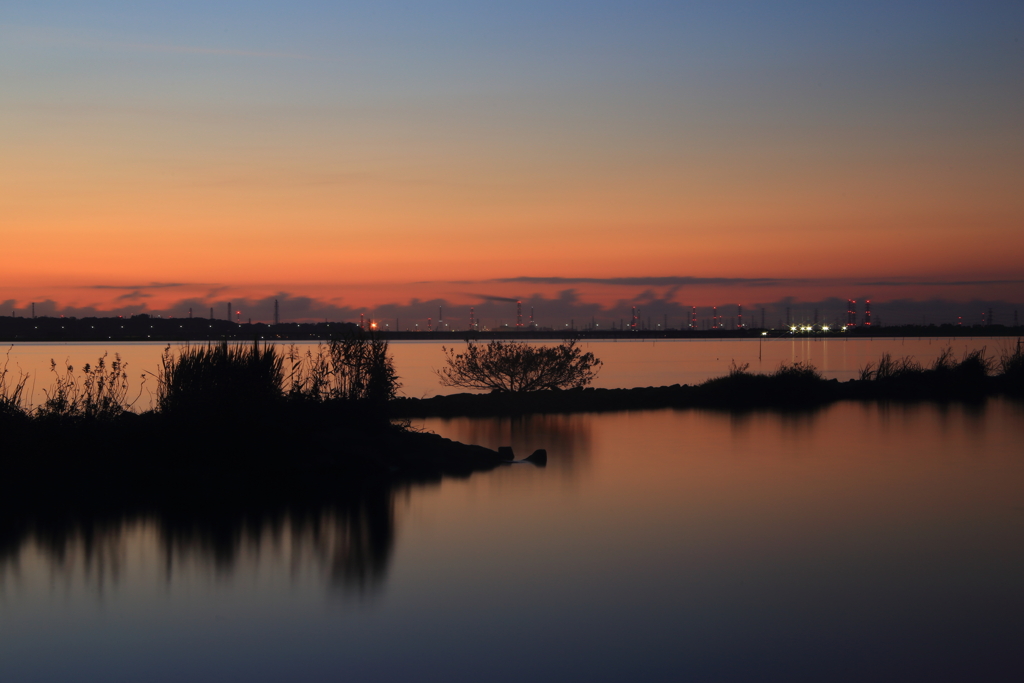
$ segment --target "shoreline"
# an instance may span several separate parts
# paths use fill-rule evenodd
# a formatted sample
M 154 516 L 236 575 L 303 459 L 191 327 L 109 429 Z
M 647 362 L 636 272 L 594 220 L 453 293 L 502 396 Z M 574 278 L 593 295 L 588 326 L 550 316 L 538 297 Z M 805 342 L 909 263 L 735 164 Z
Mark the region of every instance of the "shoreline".
M 427 398 L 396 398 L 390 407 L 394 418 L 458 417 L 496 417 L 535 414 L 563 414 L 677 408 L 732 410 L 773 409 L 815 409 L 843 400 L 880 401 L 976 402 L 994 396 L 1024 397 L 1019 383 L 1002 377 L 977 378 L 967 383 L 920 381 L 898 381 L 817 379 L 789 382 L 776 380 L 770 375 L 749 375 L 740 377 L 725 376 L 697 385 L 676 385 L 625 389 L 588 388 L 557 391 L 545 391 L 519 395 L 504 393 L 472 394 L 465 393 Z
M 428 398 L 393 397 L 362 392 L 326 394 L 318 384 L 306 391 L 283 393 L 282 359 L 268 348 L 204 350 L 187 358 L 190 364 L 170 367 L 175 374 L 162 408 L 135 414 L 123 400 L 125 373 L 115 364 L 85 370 L 87 379 L 65 378 L 45 410 L 25 409 L 19 396 L 24 384 L 0 384 L 0 432 L 3 436 L 1 496 L 8 500 L 34 496 L 74 496 L 83 491 L 116 499 L 259 497 L 321 495 L 357 481 L 432 481 L 490 470 L 515 459 L 508 448 L 493 450 L 410 429 L 402 420 L 431 417 L 494 417 L 675 408 L 730 410 L 815 410 L 843 400 L 978 403 L 991 396 L 1024 397 L 1024 350 L 1020 345 L 996 359 L 977 349 L 957 360 L 948 348 L 927 369 L 909 357 L 893 358 L 889 353 L 861 370 L 861 379 L 825 379 L 812 365 L 783 365 L 770 374 L 755 374 L 734 363 L 728 374 L 696 384 L 621 389 L 583 388 L 521 392 L 464 393 Z M 539 451 L 534 464 L 546 465 L 546 455 Z M 296 374 L 300 389 L 312 380 Z
M 1024 335 L 1024 327 L 998 324 L 965 326 L 950 324 L 906 325 L 821 329 L 752 327 L 740 329 L 591 329 L 574 327 L 539 329 L 502 328 L 491 330 L 361 330 L 359 324 L 348 322 L 284 323 L 236 322 L 222 319 L 153 317 L 143 314 L 125 318 L 90 317 L 82 318 L 0 316 L 0 344 L 60 342 L 71 343 L 107 342 L 199 343 L 227 341 L 323 341 L 363 333 L 371 333 L 377 338 L 387 341 L 440 341 L 455 342 L 509 340 L 561 341 L 568 338 L 576 338 L 582 341 L 732 340 L 747 339 L 888 339 L 904 337 L 937 337 L 950 338 L 973 337 L 1012 337 Z

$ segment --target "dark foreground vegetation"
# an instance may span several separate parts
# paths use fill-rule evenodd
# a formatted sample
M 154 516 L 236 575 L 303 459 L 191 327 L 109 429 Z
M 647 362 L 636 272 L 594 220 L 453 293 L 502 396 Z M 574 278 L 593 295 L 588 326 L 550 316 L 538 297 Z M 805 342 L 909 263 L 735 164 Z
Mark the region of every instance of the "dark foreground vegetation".
M 1024 397 L 1024 351 L 1019 343 L 992 357 L 983 348 L 958 358 L 948 349 L 930 366 L 887 355 L 862 370 L 859 380 L 825 380 L 813 366 L 787 365 L 770 374 L 755 374 L 738 365 L 727 375 L 696 385 L 619 389 L 587 389 L 601 362 L 567 341 L 553 350 L 513 343 L 493 343 L 475 353 L 447 355 L 449 384 L 464 380 L 495 389 L 491 393 L 415 399 L 395 397 L 399 384 L 385 340 L 357 336 L 320 345 L 303 353 L 259 344 L 204 344 L 166 352 L 158 372 L 144 379 L 156 384 L 156 408 L 142 413 L 134 411 L 126 366 L 116 357 L 79 368 L 54 366 L 52 382 L 41 405 L 30 409 L 25 403 L 26 376 L 15 376 L 0 362 L 0 499 L 73 500 L 83 496 L 172 502 L 183 497 L 213 500 L 288 500 L 333 495 L 343 481 L 425 481 L 490 469 L 510 460 L 510 455 L 409 429 L 400 419 L 427 416 L 480 416 L 683 407 L 808 409 L 840 400 L 907 400 L 978 401 L 995 394 Z
M 16 377 L 0 362 L 0 466 L 0 497 L 9 500 L 22 496 L 73 497 L 86 490 L 90 496 L 138 497 L 140 501 L 174 497 L 278 499 L 282 496 L 327 495 L 346 479 L 428 480 L 493 468 L 509 459 L 497 452 L 408 429 L 391 421 L 388 408 L 399 385 L 385 341 L 363 337 L 332 341 L 302 354 L 256 343 L 236 346 L 225 343 L 187 347 L 176 355 L 168 349 L 157 375 L 143 378 L 156 384 L 157 405 L 152 411 L 133 412 L 126 367 L 116 356 L 79 369 L 53 367 L 53 380 L 41 405 L 31 409 L 25 406 L 26 376 Z
M 878 363 L 863 368 L 859 378 L 845 382 L 825 379 L 812 365 L 783 365 L 771 374 L 750 373 L 747 365 L 733 367 L 729 374 L 697 385 L 679 385 L 626 389 L 575 388 L 566 390 L 523 392 L 494 392 L 487 394 L 460 394 L 423 399 L 399 398 L 392 401 L 391 414 L 398 417 L 457 416 L 489 416 L 540 413 L 590 412 L 658 408 L 710 408 L 736 410 L 763 408 L 800 409 L 819 407 L 838 400 L 978 401 L 992 395 L 1024 396 L 1024 351 L 1019 343 L 995 357 L 986 355 L 985 349 L 969 352 L 957 360 L 949 348 L 928 368 L 910 358 L 895 358 L 886 353 Z
M 460 477 L 501 465 L 509 457 L 482 447 L 462 444 L 393 424 L 386 410 L 399 384 L 384 341 L 350 337 L 301 354 L 259 345 L 202 345 L 165 353 L 158 373 L 147 379 L 157 383 L 157 408 L 136 414 L 128 389 L 128 369 L 116 356 L 82 368 L 56 367 L 43 404 L 31 410 L 24 405 L 26 376 L 14 377 L 0 360 L 0 575 L 8 565 L 17 567 L 23 547 L 34 543 L 59 569 L 80 566 L 100 577 L 107 547 L 119 547 L 125 531 L 138 523 L 151 523 L 164 549 L 168 579 L 176 565 L 195 557 L 213 564 L 220 571 L 231 571 L 243 553 L 273 542 L 287 526 L 294 551 L 314 559 L 333 588 L 363 591 L 377 587 L 385 576 L 395 537 L 394 499 L 412 486 L 433 484 L 446 476 Z

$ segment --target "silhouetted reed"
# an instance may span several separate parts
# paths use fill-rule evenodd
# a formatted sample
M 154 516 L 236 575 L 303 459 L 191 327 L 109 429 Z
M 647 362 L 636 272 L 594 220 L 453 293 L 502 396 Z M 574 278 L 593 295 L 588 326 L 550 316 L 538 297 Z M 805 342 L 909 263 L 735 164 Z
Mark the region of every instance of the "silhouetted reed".
M 1006 347 L 1001 350 L 998 365 L 999 373 L 1006 391 L 1018 395 L 1024 394 L 1024 346 L 1019 338 L 1015 345 Z
M 317 345 L 316 350 L 307 350 L 305 354 L 300 354 L 295 346 L 289 347 L 287 358 L 291 365 L 289 380 L 288 396 L 297 400 L 322 402 L 333 401 L 362 402 L 380 406 L 394 398 L 400 385 L 392 360 L 388 353 L 388 342 L 378 338 L 356 336 Z
M 865 381 L 888 381 L 905 378 L 911 376 L 920 376 L 924 371 L 923 367 L 911 357 L 895 358 L 889 353 L 883 353 L 877 364 L 867 363 L 860 371 L 860 380 Z M 939 367 L 946 367 L 947 356 L 940 356 L 938 363 L 943 364 Z
M 749 373 L 749 364 L 738 365 L 733 362 L 727 375 L 707 380 L 696 387 L 709 405 L 729 405 L 744 406 L 756 404 L 764 400 L 764 396 L 771 396 L 773 401 L 780 405 L 802 405 L 819 402 L 824 398 L 821 390 L 826 381 L 814 365 L 801 363 L 782 364 L 772 373 Z
M 867 364 L 860 372 L 860 380 L 871 385 L 876 394 L 909 398 L 977 398 L 999 385 L 1001 378 L 993 384 L 990 376 L 995 366 L 994 359 L 986 355 L 986 348 L 968 351 L 957 361 L 951 348 L 942 350 L 929 368 L 909 357 L 895 359 L 889 354 L 884 354 L 877 364 Z
M 14 379 L 9 369 L 10 359 L 10 349 L 8 349 L 3 365 L 0 369 L 0 419 L 7 419 L 25 416 L 27 411 L 24 402 L 24 391 L 28 378 L 27 373 L 19 372 L 18 378 Z
M 352 337 L 319 345 L 303 354 L 293 345 L 283 354 L 276 346 L 255 342 L 251 345 L 230 345 L 226 342 L 194 347 L 185 347 L 175 356 L 169 346 L 164 352 L 158 377 L 159 384 L 157 410 L 163 413 L 221 415 L 228 411 L 260 412 L 268 408 L 283 409 L 287 404 L 346 403 L 383 407 L 395 394 L 399 385 L 386 341 L 367 337 Z
M 49 389 L 44 389 L 45 401 L 35 410 L 38 417 L 45 419 L 110 419 L 118 417 L 131 409 L 135 401 L 128 398 L 129 385 L 126 365 L 116 353 L 114 359 L 107 365 L 107 353 L 103 354 L 95 365 L 85 364 L 80 377 L 69 363 L 61 373 L 55 361 L 51 360 L 51 369 L 55 378 Z
M 176 356 L 168 346 L 163 353 L 158 375 L 157 411 L 167 414 L 210 415 L 270 407 L 281 400 L 284 380 L 283 358 L 272 344 L 231 345 L 225 342 L 200 346 L 184 346 Z

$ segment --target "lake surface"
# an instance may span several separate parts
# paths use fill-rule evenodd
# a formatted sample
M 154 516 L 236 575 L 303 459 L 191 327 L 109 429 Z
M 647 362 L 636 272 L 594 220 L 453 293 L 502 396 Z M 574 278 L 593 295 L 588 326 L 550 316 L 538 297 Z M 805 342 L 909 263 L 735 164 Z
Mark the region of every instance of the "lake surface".
M 420 420 L 415 426 L 489 447 L 512 444 L 520 457 L 544 446 L 551 456 L 548 468 L 519 465 L 431 484 L 380 485 L 353 493 L 337 505 L 191 513 L 184 511 L 52 511 L 4 521 L 0 538 L 0 681 L 122 681 L 551 680 L 1020 681 L 1024 672 L 1024 405 L 998 398 L 976 406 L 841 403 L 804 413 L 669 410 L 495 419 Z
M 868 363 L 876 363 L 884 352 L 897 357 L 912 356 L 922 363 L 931 363 L 944 348 L 951 347 L 958 358 L 967 350 L 987 348 L 989 355 L 998 356 L 999 351 L 1016 343 L 1016 338 L 922 338 L 868 339 L 817 338 L 783 335 L 757 340 L 657 340 L 582 342 L 581 346 L 605 362 L 593 387 L 624 388 L 678 384 L 693 384 L 728 373 L 732 363 L 749 363 L 752 372 L 771 372 L 782 363 L 811 363 L 827 377 L 845 380 L 859 376 L 859 370 Z M 60 372 L 69 364 L 79 371 L 85 363 L 94 363 L 106 352 L 108 361 L 118 354 L 125 363 L 132 382 L 132 397 L 138 396 L 137 409 L 151 409 L 157 385 L 155 374 L 167 344 L 162 342 L 117 344 L 91 343 L 19 343 L 10 347 L 9 368 L 15 375 L 19 370 L 29 374 L 28 392 L 36 405 L 45 399 L 44 391 L 53 383 L 52 359 Z M 389 347 L 402 383 L 400 394 L 413 397 L 426 397 L 459 392 L 464 390 L 441 387 L 434 372 L 444 364 L 443 347 L 462 349 L 466 345 L 430 342 L 392 342 Z M 315 342 L 296 342 L 295 347 L 302 353 L 316 347 Z M 169 347 L 176 352 L 181 346 L 174 344 Z

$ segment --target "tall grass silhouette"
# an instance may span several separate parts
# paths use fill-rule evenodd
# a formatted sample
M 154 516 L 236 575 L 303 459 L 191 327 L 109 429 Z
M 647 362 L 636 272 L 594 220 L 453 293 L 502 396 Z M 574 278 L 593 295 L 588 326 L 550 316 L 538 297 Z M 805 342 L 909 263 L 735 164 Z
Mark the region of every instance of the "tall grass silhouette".
M 186 346 L 175 355 L 168 346 L 163 355 L 158 373 L 157 412 L 173 415 L 190 414 L 222 415 L 226 413 L 258 414 L 303 404 L 347 403 L 383 410 L 389 400 L 395 396 L 399 383 L 386 341 L 367 337 L 352 337 L 321 344 L 303 354 L 293 345 L 283 353 L 279 347 L 269 344 L 230 345 L 226 342 L 197 346 Z
M 69 364 L 63 366 L 63 372 L 59 371 L 57 363 L 51 359 L 51 371 L 54 375 L 53 385 L 44 390 L 45 399 L 35 412 L 38 416 L 45 419 L 112 419 L 130 411 L 135 401 L 128 398 L 129 386 L 127 366 L 117 353 L 108 365 L 106 352 L 94 365 L 87 363 L 83 366 L 81 375 L 76 374 L 73 366 Z
M 24 403 L 24 392 L 29 376 L 21 371 L 16 380 L 9 369 L 10 363 L 10 348 L 9 348 L 0 371 L 0 417 L 24 416 L 27 412 Z
M 224 341 L 217 344 L 184 347 L 175 355 L 168 346 L 163 353 L 157 375 L 157 411 L 168 414 L 217 414 L 257 408 L 269 408 L 282 399 L 284 381 L 283 358 L 272 344 L 230 345 Z
M 338 401 L 359 402 L 381 405 L 394 398 L 400 385 L 386 341 L 370 337 L 351 337 L 323 343 L 301 355 L 293 345 L 289 348 L 287 357 L 291 365 L 288 394 L 292 398 L 307 401 Z

